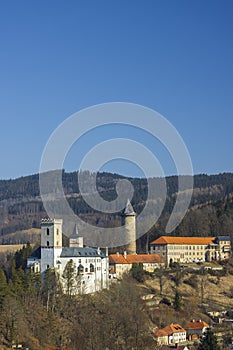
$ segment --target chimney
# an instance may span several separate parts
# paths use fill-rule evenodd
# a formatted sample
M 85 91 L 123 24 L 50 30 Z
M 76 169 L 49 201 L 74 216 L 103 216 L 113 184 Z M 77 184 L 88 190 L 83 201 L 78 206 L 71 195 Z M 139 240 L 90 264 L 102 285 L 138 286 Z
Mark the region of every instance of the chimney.
M 100 247 L 98 247 L 97 250 L 98 255 L 102 254 L 101 253 Z
M 116 254 L 119 258 L 119 252 L 118 252 Z
M 108 251 L 108 247 L 106 247 L 106 258 L 109 254 Z
M 127 253 L 128 252 L 124 251 L 124 256 L 125 260 L 127 257 Z

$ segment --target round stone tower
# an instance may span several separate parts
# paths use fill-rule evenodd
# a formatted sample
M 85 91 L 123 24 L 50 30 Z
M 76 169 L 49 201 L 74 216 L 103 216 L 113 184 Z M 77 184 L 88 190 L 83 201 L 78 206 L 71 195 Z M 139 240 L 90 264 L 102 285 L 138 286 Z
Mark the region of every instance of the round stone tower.
M 130 202 L 128 198 L 125 209 L 122 215 L 122 223 L 125 227 L 125 231 L 127 239 L 128 244 L 127 245 L 126 250 L 128 254 L 136 254 L 136 215 Z

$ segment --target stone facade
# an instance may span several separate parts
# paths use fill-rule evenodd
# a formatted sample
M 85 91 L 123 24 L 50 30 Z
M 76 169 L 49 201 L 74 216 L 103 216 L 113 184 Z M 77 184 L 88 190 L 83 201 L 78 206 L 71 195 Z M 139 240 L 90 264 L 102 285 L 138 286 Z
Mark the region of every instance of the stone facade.
M 69 247 L 62 247 L 62 220 L 58 219 L 43 219 L 41 222 L 41 247 L 36 250 L 28 259 L 27 263 L 29 268 L 35 272 L 41 272 L 42 276 L 43 276 L 46 270 L 50 268 L 54 269 L 59 276 L 65 291 L 66 289 L 64 277 L 63 279 L 64 272 L 68 262 L 72 261 L 75 270 L 76 280 L 76 284 L 73 293 L 81 293 L 83 294 L 92 293 L 108 288 L 109 270 L 108 255 L 106 251 L 106 256 L 99 248 L 83 247 L 83 238 L 79 236 L 76 226 L 74 232 L 69 239 Z

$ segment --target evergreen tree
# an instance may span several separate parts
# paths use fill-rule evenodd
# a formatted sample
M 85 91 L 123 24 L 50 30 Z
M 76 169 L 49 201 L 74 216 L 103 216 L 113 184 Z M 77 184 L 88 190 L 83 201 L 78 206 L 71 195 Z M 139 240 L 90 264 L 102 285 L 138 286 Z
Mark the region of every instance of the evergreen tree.
M 206 331 L 205 335 L 201 341 L 200 346 L 199 344 L 198 350 L 220 350 L 220 348 L 217 342 L 217 339 L 215 335 L 212 330 L 207 330 L 207 333 Z
M 61 288 L 60 282 L 57 275 L 53 269 L 50 268 L 45 271 L 45 274 L 42 287 L 42 293 L 43 299 L 46 304 L 47 311 L 54 311 L 54 309 L 56 302 L 56 298 L 59 294 L 60 296 Z M 40 281 L 38 277 L 37 276 L 37 281 L 39 287 L 40 285 Z
M 8 287 L 6 277 L 4 272 L 1 268 L 0 271 L 0 307 L 2 304 L 4 299 L 8 292 Z
M 68 263 L 66 265 L 62 276 L 65 282 L 65 288 L 67 295 L 71 296 L 74 292 L 76 287 L 76 266 L 73 260 L 71 258 Z
M 143 264 L 141 263 L 133 263 L 132 266 L 131 271 L 132 277 L 138 281 L 139 282 L 143 282 L 144 280 L 145 271 L 143 269 Z
M 16 296 L 17 297 L 22 297 L 23 293 L 24 285 L 23 287 L 24 281 L 24 274 L 22 268 L 16 269 L 15 261 L 14 260 L 12 264 L 11 275 L 11 283 L 9 284 L 12 294 Z
M 180 293 L 176 290 L 174 301 L 174 308 L 177 312 L 178 311 L 181 309 L 181 298 Z

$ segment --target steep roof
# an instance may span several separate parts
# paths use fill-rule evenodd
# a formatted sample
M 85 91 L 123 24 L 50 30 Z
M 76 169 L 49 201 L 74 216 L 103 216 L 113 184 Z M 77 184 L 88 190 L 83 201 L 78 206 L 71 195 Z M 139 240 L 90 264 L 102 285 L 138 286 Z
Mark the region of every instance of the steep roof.
M 206 327 L 209 327 L 209 325 L 205 322 L 201 320 L 197 321 L 195 320 L 191 320 L 193 321 L 187 322 L 186 327 L 186 329 L 199 330 L 201 330 Z
M 215 237 L 184 237 L 166 236 L 162 236 L 150 243 L 152 245 L 159 244 L 163 245 L 164 244 L 178 244 L 182 245 L 187 244 L 187 245 L 191 244 L 196 245 L 204 245 L 213 244 Z
M 157 254 L 127 254 L 125 258 L 123 254 L 113 254 L 109 255 L 109 263 L 112 264 L 123 264 L 142 263 L 163 263 L 163 259 Z
M 37 249 L 33 251 L 29 257 L 30 258 L 34 258 L 41 259 L 41 247 L 38 247 Z
M 129 200 L 128 198 L 124 212 L 124 215 L 127 216 L 135 216 L 136 214 L 133 209 L 132 205 Z
M 155 335 L 160 336 L 166 336 L 171 335 L 175 333 L 183 333 L 187 331 L 178 324 L 171 324 L 167 326 L 160 330 L 156 330 L 154 331 Z
M 101 251 L 99 254 L 98 249 L 92 248 L 84 247 L 86 248 L 80 247 L 63 247 L 62 250 L 62 252 L 60 256 L 61 258 L 64 257 L 99 257 L 104 258 L 105 256 Z
M 79 237 L 78 228 L 77 229 L 77 224 L 75 224 L 72 235 L 68 238 L 70 238 L 75 239 Z

